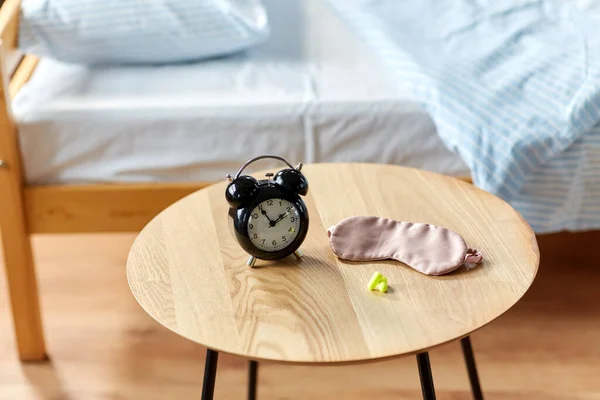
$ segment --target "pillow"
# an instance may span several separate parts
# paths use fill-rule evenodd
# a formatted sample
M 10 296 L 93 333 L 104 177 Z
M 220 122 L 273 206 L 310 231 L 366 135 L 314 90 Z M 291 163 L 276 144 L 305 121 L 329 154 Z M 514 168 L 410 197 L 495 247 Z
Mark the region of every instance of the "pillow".
M 266 12 L 261 0 L 23 0 L 21 6 L 19 46 L 24 52 L 72 63 L 91 64 L 122 63 L 129 64 L 178 62 L 217 56 L 242 50 L 262 42 L 268 37 L 269 31 Z

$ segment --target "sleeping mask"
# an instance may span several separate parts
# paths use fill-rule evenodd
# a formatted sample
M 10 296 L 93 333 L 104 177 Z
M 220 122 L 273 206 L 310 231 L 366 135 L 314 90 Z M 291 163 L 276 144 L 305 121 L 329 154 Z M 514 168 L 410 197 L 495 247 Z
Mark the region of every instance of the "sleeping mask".
M 330 245 L 334 253 L 341 259 L 353 261 L 372 261 L 390 259 L 399 261 L 424 274 L 431 275 L 441 275 L 454 271 L 464 264 L 477 263 L 482 262 L 482 256 L 479 251 L 469 248 L 463 238 L 457 233 L 442 227 L 429 224 L 404 222 L 378 217 L 354 216 L 343 220 L 328 230 Z

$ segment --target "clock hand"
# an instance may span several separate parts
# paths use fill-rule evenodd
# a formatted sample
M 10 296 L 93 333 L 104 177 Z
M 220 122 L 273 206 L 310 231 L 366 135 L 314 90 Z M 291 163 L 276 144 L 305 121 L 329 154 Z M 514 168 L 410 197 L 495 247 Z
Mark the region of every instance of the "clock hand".
M 279 216 L 274 222 L 273 220 L 274 224 L 275 225 L 271 225 L 274 226 L 279 222 L 292 213 L 291 212 L 291 211 L 279 215 Z
M 262 206 L 260 206 L 258 207 L 262 214 L 263 215 L 267 218 L 270 223 L 271 226 L 275 221 L 271 220 L 264 209 L 263 210 Z

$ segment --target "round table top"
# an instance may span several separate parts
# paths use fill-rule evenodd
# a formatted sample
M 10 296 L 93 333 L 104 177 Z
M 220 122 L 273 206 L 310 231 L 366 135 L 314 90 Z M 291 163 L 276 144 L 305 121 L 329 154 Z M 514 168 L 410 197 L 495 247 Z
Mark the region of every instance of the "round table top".
M 209 348 L 253 359 L 303 363 L 357 362 L 416 353 L 467 335 L 498 317 L 516 303 L 532 284 L 538 268 L 539 254 L 534 233 L 521 216 L 504 201 L 463 181 L 437 174 L 403 167 L 372 164 L 317 164 L 304 166 L 303 172 L 310 183 L 309 194 L 304 198 L 310 215 L 310 228 L 301 250 L 305 256 L 298 261 L 292 256 L 280 261 L 257 261 L 257 268 L 246 266 L 247 255 L 230 234 L 224 193 L 227 182 L 221 182 L 189 195 L 161 212 L 141 232 L 133 244 L 127 262 L 127 277 L 134 296 L 147 313 L 170 330 Z M 326 229 L 344 219 L 356 215 L 374 215 L 405 221 L 431 223 L 459 232 L 470 247 L 479 249 L 484 255 L 484 263 L 472 269 L 463 268 L 444 276 L 426 276 L 397 261 L 349 262 L 338 259 L 330 249 Z M 375 270 L 388 277 L 389 290 L 386 294 L 368 291 L 367 283 Z

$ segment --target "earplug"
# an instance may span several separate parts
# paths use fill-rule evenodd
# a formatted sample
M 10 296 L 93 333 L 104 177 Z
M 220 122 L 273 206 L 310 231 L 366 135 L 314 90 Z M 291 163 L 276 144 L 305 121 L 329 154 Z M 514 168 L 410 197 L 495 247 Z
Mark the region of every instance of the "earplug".
M 370 291 L 377 290 L 378 290 L 383 293 L 387 292 L 388 288 L 388 282 L 387 277 L 383 276 L 381 273 L 376 271 L 371 278 L 368 284 L 368 288 Z
M 388 282 L 386 277 L 382 277 L 384 278 L 381 280 L 377 286 L 378 290 L 383 293 L 386 293 L 388 290 Z

